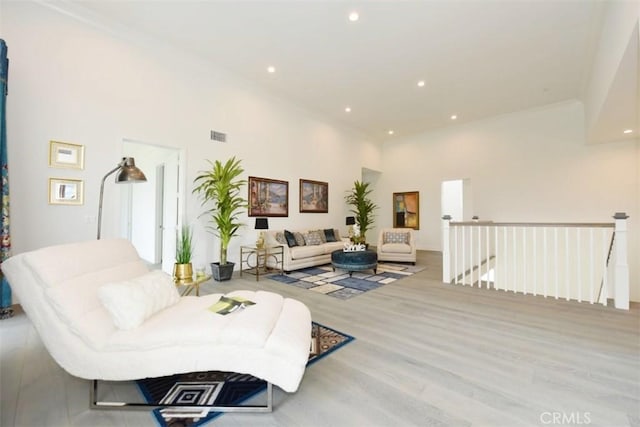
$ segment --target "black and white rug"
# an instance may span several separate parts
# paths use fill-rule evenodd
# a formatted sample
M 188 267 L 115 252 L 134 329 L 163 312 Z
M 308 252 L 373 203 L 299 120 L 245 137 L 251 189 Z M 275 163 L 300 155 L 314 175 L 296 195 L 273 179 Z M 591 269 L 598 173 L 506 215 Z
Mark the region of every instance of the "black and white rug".
M 266 382 L 250 375 L 216 371 L 209 371 L 175 375 L 157 378 L 149 378 L 137 381 L 138 386 L 148 403 L 157 402 L 169 404 L 234 405 L 241 404 L 255 395 L 266 390 Z M 176 408 L 154 409 L 153 414 L 159 425 L 165 427 L 193 427 L 200 426 L 223 414 L 219 412 L 211 412 L 195 408 L 188 408 L 184 410 Z M 312 343 L 307 366 L 321 359 L 354 339 L 353 337 L 312 321 Z
M 412 275 L 424 269 L 424 267 L 410 265 L 390 263 L 379 263 L 375 274 L 370 270 L 355 272 L 350 277 L 348 272 L 337 268 L 335 272 L 330 264 L 322 266 L 306 268 L 294 271 L 288 274 L 273 274 L 266 277 L 270 279 L 282 283 L 306 289 L 341 299 L 348 299 L 366 292 L 394 282 L 398 280 Z

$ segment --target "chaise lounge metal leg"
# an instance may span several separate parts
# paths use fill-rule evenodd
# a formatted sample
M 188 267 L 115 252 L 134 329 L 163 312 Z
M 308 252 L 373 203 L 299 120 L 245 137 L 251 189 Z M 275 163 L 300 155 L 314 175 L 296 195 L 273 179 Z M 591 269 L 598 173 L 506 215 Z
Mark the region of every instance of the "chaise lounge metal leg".
M 192 404 L 165 404 L 143 403 L 128 402 L 108 401 L 97 401 L 98 391 L 98 380 L 93 380 L 90 389 L 90 409 L 119 410 L 130 410 L 156 408 L 191 408 L 206 409 L 212 412 L 242 412 L 261 413 L 272 412 L 273 406 L 273 387 L 271 383 L 267 381 L 267 390 L 266 403 L 263 405 L 219 405 L 215 406 Z

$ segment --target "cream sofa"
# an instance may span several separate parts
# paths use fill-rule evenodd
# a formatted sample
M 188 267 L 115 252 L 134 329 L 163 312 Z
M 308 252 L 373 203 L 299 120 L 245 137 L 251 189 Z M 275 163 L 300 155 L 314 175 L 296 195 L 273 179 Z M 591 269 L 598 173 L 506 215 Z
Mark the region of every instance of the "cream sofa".
M 377 245 L 378 261 L 412 262 L 415 266 L 416 258 L 416 249 L 415 238 L 413 229 L 401 228 L 385 228 L 380 230 Z
M 50 354 L 59 365 L 72 375 L 82 378 L 121 381 L 191 372 L 215 370 L 250 374 L 274 384 L 288 392 L 296 391 L 303 376 L 308 358 L 311 333 L 311 317 L 308 308 L 300 302 L 271 292 L 238 291 L 230 293 L 252 300 L 257 304 L 225 316 L 208 310 L 223 294 L 180 297 L 171 277 L 159 271 L 150 272 L 129 241 L 121 239 L 89 241 L 50 247 L 16 255 L 2 263 L 2 270 Z M 124 293 L 123 314 L 130 318 L 135 312 L 143 316 L 141 325 L 123 328 L 114 313 L 114 300 L 107 291 L 122 294 L 123 289 L 130 293 L 131 297 Z M 134 310 L 141 302 L 144 311 Z
M 283 270 L 287 272 L 303 268 L 327 264 L 331 262 L 331 252 L 344 248 L 345 240 L 341 239 L 338 230 L 332 228 L 334 235 L 335 241 L 327 241 L 326 235 L 323 229 L 313 229 L 311 230 L 286 230 L 294 234 L 296 238 L 296 244 L 291 246 L 288 243 L 284 234 L 285 230 L 270 230 L 266 234 L 265 244 L 269 246 L 279 245 L 283 246 Z M 276 267 L 276 262 L 272 258 L 267 260 L 268 267 Z M 320 240 L 318 240 L 318 234 L 320 234 Z

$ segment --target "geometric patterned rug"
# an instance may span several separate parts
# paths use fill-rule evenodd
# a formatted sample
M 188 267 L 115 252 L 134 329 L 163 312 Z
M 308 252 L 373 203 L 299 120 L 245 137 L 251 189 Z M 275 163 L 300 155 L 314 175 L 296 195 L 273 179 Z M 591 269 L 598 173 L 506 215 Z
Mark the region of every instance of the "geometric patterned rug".
M 292 271 L 288 274 L 274 274 L 267 276 L 269 279 L 293 286 L 299 287 L 341 299 L 348 299 L 363 293 L 394 282 L 398 280 L 412 275 L 425 269 L 422 267 L 409 265 L 389 263 L 378 263 L 376 275 L 372 269 L 353 273 L 351 278 L 346 270 L 337 269 L 334 273 L 331 264 Z
M 211 405 L 237 405 L 266 390 L 266 382 L 250 375 L 216 371 L 209 371 L 174 375 L 156 378 L 147 378 L 136 381 L 137 385 L 148 403 L 157 402 L 166 404 L 177 403 Z M 153 414 L 160 427 L 193 427 L 200 426 L 223 414 L 223 412 L 211 412 L 196 408 L 159 408 L 153 410 Z M 353 337 L 312 321 L 312 341 L 307 367 L 353 340 Z

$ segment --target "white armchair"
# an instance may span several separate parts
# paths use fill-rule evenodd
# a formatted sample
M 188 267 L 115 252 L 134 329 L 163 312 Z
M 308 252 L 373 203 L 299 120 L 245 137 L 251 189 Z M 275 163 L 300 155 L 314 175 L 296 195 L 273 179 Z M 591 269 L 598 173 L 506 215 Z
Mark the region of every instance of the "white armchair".
M 416 249 L 414 233 L 413 229 L 403 228 L 386 228 L 380 230 L 377 246 L 378 261 L 389 261 L 410 262 L 415 265 L 416 259 Z

